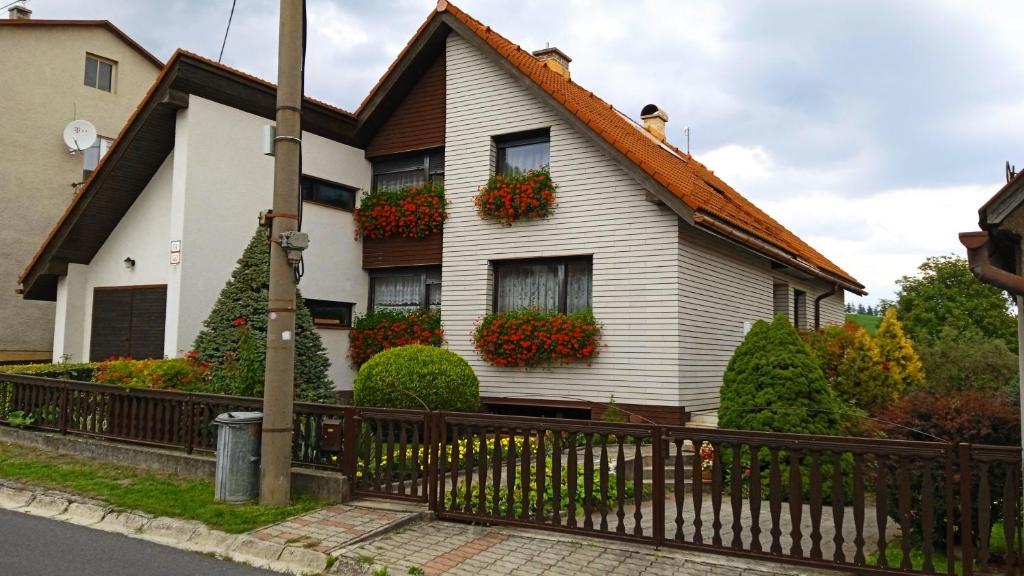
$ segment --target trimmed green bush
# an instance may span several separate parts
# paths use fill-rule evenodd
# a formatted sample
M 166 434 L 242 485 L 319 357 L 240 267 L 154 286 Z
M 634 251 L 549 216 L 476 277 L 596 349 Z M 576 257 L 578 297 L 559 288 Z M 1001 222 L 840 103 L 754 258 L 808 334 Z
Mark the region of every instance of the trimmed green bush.
M 443 410 L 472 412 L 479 409 L 479 381 L 469 364 L 455 353 L 445 349 L 417 344 L 387 349 L 374 356 L 361 366 L 354 383 L 354 405 L 389 408 Z
M 719 424 L 722 428 L 744 430 L 797 433 L 823 435 L 837 435 L 840 431 L 840 403 L 828 383 L 814 355 L 785 317 L 780 315 L 771 322 L 757 321 L 735 352 L 724 375 L 719 412 Z
M 259 227 L 239 260 L 235 269 L 219 296 L 193 346 L 196 359 L 209 365 L 215 391 L 220 393 L 261 396 L 265 361 L 270 251 L 266 228 Z M 297 299 L 294 373 L 296 397 L 302 400 L 316 402 L 329 402 L 334 400 L 333 385 L 327 373 L 331 362 L 300 294 Z
M 72 380 L 90 382 L 99 363 L 54 363 L 52 364 L 32 364 L 0 366 L 0 373 L 27 375 L 49 378 Z

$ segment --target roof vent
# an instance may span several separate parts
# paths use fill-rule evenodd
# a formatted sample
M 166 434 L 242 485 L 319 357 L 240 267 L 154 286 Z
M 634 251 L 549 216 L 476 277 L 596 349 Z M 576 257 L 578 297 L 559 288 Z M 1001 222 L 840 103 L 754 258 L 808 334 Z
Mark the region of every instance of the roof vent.
M 645 129 L 653 136 L 661 142 L 665 142 L 666 138 L 666 125 L 669 118 L 667 113 L 653 104 L 649 104 L 644 106 L 641 112 L 641 118 Z
M 567 79 L 570 77 L 569 64 L 572 59 L 556 47 L 546 47 L 546 48 L 534 51 L 532 54 L 543 62 L 547 67 L 560 74 Z
M 10 20 L 27 20 L 31 19 L 32 11 L 22 4 L 18 3 L 10 7 L 8 11 Z

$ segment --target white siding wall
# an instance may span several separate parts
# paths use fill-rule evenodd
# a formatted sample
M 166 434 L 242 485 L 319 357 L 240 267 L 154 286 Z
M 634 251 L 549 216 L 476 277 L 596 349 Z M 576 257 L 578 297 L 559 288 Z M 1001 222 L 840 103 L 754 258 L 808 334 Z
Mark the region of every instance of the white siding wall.
M 747 328 L 758 319 L 771 320 L 776 310 L 782 309 L 792 319 L 794 288 L 806 292 L 805 314 L 808 327 L 813 327 L 815 297 L 832 289 L 826 282 L 797 278 L 771 269 L 770 261 L 726 241 L 683 224 L 680 230 L 679 257 L 680 269 L 680 335 L 682 350 L 680 377 L 683 404 L 690 413 L 716 409 L 724 371 L 735 349 L 744 338 Z M 841 292 L 821 302 L 821 325 L 843 323 L 843 296 Z M 775 290 L 776 284 L 785 284 L 786 288 L 780 292 Z
M 447 40 L 446 193 L 451 203 L 444 236 L 442 316 L 449 348 L 466 358 L 479 374 L 483 396 L 607 401 L 611 395 L 626 403 L 679 405 L 679 333 L 677 326 L 679 288 L 676 259 L 677 221 L 676 215 L 645 200 L 644 190 L 620 167 L 500 68 L 454 33 Z M 593 254 L 593 311 L 604 326 L 604 347 L 596 361 L 544 370 L 501 369 L 482 362 L 470 342 L 475 322 L 491 309 L 491 260 Z M 493 136 L 550 126 L 552 178 L 558 186 L 557 207 L 551 219 L 505 226 L 478 218 L 472 199 L 491 172 Z
M 722 376 L 735 348 L 743 339 L 749 326 L 758 320 L 771 320 L 773 313 L 773 283 L 769 261 L 739 249 L 734 245 L 684 224 L 680 229 L 678 252 L 680 271 L 679 330 L 682 349 L 680 371 L 683 404 L 690 413 L 717 408 Z

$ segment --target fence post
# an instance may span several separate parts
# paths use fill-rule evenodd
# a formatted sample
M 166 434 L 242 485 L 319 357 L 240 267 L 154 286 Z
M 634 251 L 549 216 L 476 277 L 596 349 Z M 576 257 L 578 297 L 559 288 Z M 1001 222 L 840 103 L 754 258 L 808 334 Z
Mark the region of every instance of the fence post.
M 956 489 L 956 484 L 953 469 L 953 463 L 957 455 L 959 444 L 952 444 L 947 447 L 945 458 L 945 491 L 946 529 L 946 540 L 947 574 L 951 576 L 955 576 L 955 526 L 956 522 L 954 493 Z
M 440 412 L 426 412 L 426 427 L 429 433 L 427 436 L 429 445 L 428 456 L 427 479 L 429 484 L 428 493 L 428 508 L 437 515 L 438 511 L 438 495 L 439 483 L 443 481 L 443 475 L 439 474 L 439 448 L 442 436 L 442 420 Z
M 358 408 L 346 405 L 343 409 L 343 430 L 341 463 L 341 471 L 348 477 L 349 487 L 349 498 L 353 497 L 357 482 L 358 454 L 358 445 L 359 425 Z
M 69 395 L 68 386 L 67 382 L 63 382 L 61 390 L 59 424 L 61 435 L 67 435 L 69 402 L 68 403 Z
M 664 543 L 665 522 L 665 453 L 661 426 L 655 426 L 652 431 L 652 515 L 654 544 L 659 547 Z
M 973 576 L 973 569 L 974 555 L 972 533 L 973 498 L 971 493 L 972 473 L 970 444 L 959 444 L 960 499 L 959 504 L 961 515 L 961 543 L 963 576 Z
M 190 392 L 186 397 L 185 407 L 186 411 L 186 429 L 185 448 L 187 454 L 192 454 L 194 449 L 194 442 L 195 428 L 194 419 L 195 421 L 193 396 Z

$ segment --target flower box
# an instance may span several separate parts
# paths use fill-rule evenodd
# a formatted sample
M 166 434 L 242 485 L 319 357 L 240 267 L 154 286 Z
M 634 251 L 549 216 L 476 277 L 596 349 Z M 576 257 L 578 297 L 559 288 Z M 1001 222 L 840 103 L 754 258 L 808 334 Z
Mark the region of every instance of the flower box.
M 601 334 L 601 327 L 589 310 L 566 315 L 532 309 L 486 315 L 480 322 L 473 336 L 474 345 L 484 360 L 495 366 L 510 367 L 534 367 L 567 364 L 578 361 L 589 361 L 597 356 Z
M 491 177 L 486 185 L 481 187 L 474 201 L 479 215 L 485 220 L 497 220 L 508 226 L 519 220 L 546 218 L 552 213 L 555 205 L 555 186 L 547 169 L 528 171 L 523 174 L 510 176 L 498 174 Z
M 444 187 L 440 182 L 429 182 L 418 186 L 411 186 L 395 189 L 381 189 L 364 194 L 355 213 L 357 235 L 365 239 L 382 239 L 396 237 L 418 239 L 440 233 L 447 217 Z
M 435 346 L 442 346 L 444 339 L 440 319 L 440 311 L 434 310 L 419 309 L 414 311 L 376 310 L 356 318 L 349 332 L 349 360 L 356 369 L 376 354 L 385 349 L 412 344 L 421 344 Z

